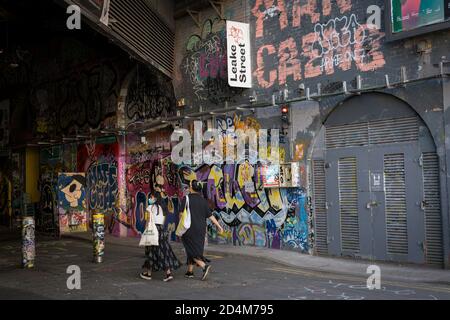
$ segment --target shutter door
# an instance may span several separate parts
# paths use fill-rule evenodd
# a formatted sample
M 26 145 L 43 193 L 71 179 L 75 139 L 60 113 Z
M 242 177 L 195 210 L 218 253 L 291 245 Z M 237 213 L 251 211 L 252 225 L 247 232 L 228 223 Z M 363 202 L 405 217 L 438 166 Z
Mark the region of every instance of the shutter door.
M 325 175 L 324 160 L 313 160 L 313 172 L 312 177 L 313 181 L 313 192 L 314 198 L 313 203 L 314 207 L 315 227 L 315 249 L 318 254 L 328 254 L 328 241 L 327 222 L 326 199 Z
M 423 178 L 425 227 L 426 241 L 425 246 L 427 263 L 434 264 L 442 266 L 444 262 L 443 259 L 443 247 L 441 209 L 439 175 L 439 161 L 436 153 L 423 153 Z
M 338 164 L 338 177 L 340 214 L 341 232 L 341 241 L 342 251 L 347 252 L 355 253 L 359 252 L 359 232 L 358 209 L 358 192 L 357 169 L 357 161 L 356 157 L 340 158 Z

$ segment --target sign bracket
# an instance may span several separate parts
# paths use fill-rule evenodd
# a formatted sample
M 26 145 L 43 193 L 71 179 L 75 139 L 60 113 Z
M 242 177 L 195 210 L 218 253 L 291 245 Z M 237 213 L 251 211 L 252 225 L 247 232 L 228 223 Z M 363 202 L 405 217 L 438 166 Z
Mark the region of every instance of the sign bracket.
M 212 7 L 220 18 L 221 20 L 225 20 L 224 15 L 224 3 L 221 1 L 217 1 L 209 0 L 209 2 Z
M 199 11 L 195 11 L 188 9 L 186 9 L 187 12 L 190 16 L 196 25 L 200 30 L 202 29 L 201 22 L 201 12 Z

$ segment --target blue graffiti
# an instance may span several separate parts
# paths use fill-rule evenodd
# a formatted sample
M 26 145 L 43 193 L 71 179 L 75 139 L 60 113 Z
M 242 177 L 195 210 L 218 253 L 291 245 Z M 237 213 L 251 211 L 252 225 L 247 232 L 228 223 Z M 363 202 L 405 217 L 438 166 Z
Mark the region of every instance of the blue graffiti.
M 104 163 L 92 165 L 88 170 L 87 175 L 88 199 L 90 210 L 102 210 L 106 211 L 114 209 L 118 193 L 117 174 L 117 168 L 116 164 Z

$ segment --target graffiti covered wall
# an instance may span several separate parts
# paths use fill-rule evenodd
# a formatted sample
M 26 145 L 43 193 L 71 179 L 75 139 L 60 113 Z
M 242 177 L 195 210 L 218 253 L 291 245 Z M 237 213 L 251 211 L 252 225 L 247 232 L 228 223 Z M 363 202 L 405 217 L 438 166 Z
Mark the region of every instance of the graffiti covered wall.
M 213 225 L 209 223 L 208 232 L 211 241 L 218 243 L 225 243 L 237 245 L 249 245 L 272 248 L 305 251 L 309 251 L 308 238 L 309 229 L 305 190 L 295 188 L 264 188 L 264 171 L 260 165 L 252 165 L 246 161 L 240 161 L 239 157 L 235 155 L 236 164 L 223 164 L 192 166 L 182 164 L 179 168 L 179 174 L 184 194 L 191 180 L 199 180 L 203 186 L 203 193 L 224 229 L 224 233 L 218 233 Z M 260 128 L 264 128 L 264 124 L 253 116 L 246 116 L 236 114 L 225 117 L 216 117 L 214 126 L 220 131 L 225 145 L 230 146 L 236 146 L 235 136 L 236 130 L 241 130 L 249 134 L 251 129 L 258 133 Z M 280 146 L 278 151 L 282 162 L 286 159 L 285 148 Z M 270 153 L 270 149 L 265 151 Z
M 125 206 L 121 206 L 122 217 L 121 220 L 123 225 L 127 227 L 127 236 L 136 236 L 143 232 L 146 224 L 145 215 L 145 210 L 148 205 L 149 192 L 156 192 L 160 197 L 162 205 L 167 213 L 165 222 L 172 240 L 177 240 L 174 231 L 178 221 L 178 202 L 180 191 L 180 185 L 176 167 L 170 160 L 170 140 L 171 130 L 163 130 L 165 129 L 146 135 L 146 143 L 143 144 L 139 136 L 131 135 L 127 137 L 127 141 L 126 176 L 127 202 Z M 118 229 L 114 232 L 118 235 Z
M 128 124 L 138 122 L 148 121 L 160 117 L 169 117 L 174 115 L 175 103 L 175 99 L 171 80 L 158 72 L 151 70 L 147 67 L 139 64 L 134 70 L 128 86 L 125 104 L 125 119 Z
M 379 70 L 386 65 L 385 55 L 381 49 L 381 41 L 384 37 L 384 33 L 371 24 L 367 24 L 366 6 L 357 5 L 355 1 L 348 0 L 342 1 L 318 0 L 300 1 L 268 1 L 256 0 L 251 2 L 251 17 L 254 28 L 256 65 L 254 75 L 258 86 L 263 89 L 274 88 L 296 83 L 321 76 L 330 76 L 341 71 L 365 72 Z
M 109 143 L 99 144 L 94 142 L 83 144 L 78 146 L 77 161 L 78 172 L 86 172 L 86 200 L 88 211 L 91 214 L 96 211 L 102 212 L 105 216 L 107 226 L 112 230 L 114 223 L 114 219 L 116 215 L 116 204 L 118 192 L 118 153 L 119 147 L 117 141 L 112 141 Z
M 180 176 L 185 188 L 189 185 L 190 180 L 195 179 L 203 183 L 203 193 L 209 202 L 214 214 L 224 228 L 224 233 L 218 233 L 215 227 L 210 224 L 208 228 L 208 234 L 212 241 L 219 243 L 224 243 L 238 245 L 251 245 L 272 248 L 290 248 L 302 251 L 308 251 L 308 215 L 306 209 L 306 195 L 304 191 L 298 189 L 262 188 L 262 178 L 258 169 L 251 165 L 245 163 L 236 165 L 211 166 L 205 165 L 195 168 L 185 166 L 180 168 Z
M 386 38 L 386 27 L 384 18 L 387 14 L 384 0 L 366 1 L 344 0 L 261 0 L 243 1 L 229 0 L 224 2 L 224 18 L 250 24 L 252 46 L 251 51 L 253 78 L 253 88 L 238 93 L 230 91 L 230 96 L 222 100 L 217 98 L 230 87 L 225 86 L 213 95 L 208 94 L 210 79 L 226 79 L 227 69 L 225 64 L 227 55 L 223 46 L 223 32 L 217 12 L 205 6 L 201 11 L 201 23 L 199 28 L 188 15 L 176 19 L 176 76 L 174 83 L 177 98 L 186 98 L 187 105 L 194 108 L 199 105 L 214 107 L 228 101 L 236 104 L 247 103 L 249 96 L 257 97 L 259 101 L 270 101 L 273 94 L 278 99 L 284 90 L 288 90 L 289 100 L 305 94 L 298 90 L 301 84 L 311 89 L 311 94 L 317 93 L 317 85 L 321 84 L 321 93 L 329 93 L 343 91 L 342 81 L 347 81 L 348 89 L 356 87 L 355 77 L 360 74 L 364 86 L 373 86 L 385 83 L 385 75 L 389 75 L 391 82 L 400 80 L 400 67 L 405 67 L 407 78 L 411 79 L 436 74 L 436 66 L 448 50 L 448 31 L 436 32 L 418 37 L 389 42 Z M 425 46 L 426 50 L 417 51 L 418 43 Z
M 60 173 L 58 177 L 58 206 L 59 226 L 61 234 L 75 232 L 87 232 L 86 198 L 86 189 L 85 191 L 86 179 L 84 173 Z

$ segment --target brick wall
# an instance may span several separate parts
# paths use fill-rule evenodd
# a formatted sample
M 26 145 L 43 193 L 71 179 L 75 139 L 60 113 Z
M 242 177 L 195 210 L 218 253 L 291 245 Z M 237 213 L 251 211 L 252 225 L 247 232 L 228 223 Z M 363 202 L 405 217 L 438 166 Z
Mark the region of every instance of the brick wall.
M 302 83 L 314 93 L 319 82 L 324 93 L 341 90 L 341 82 L 345 80 L 352 86 L 357 75 L 362 75 L 363 85 L 379 85 L 385 82 L 385 74 L 388 74 L 392 82 L 400 80 L 400 67 L 405 66 L 409 78 L 423 77 L 438 72 L 438 65 L 442 58 L 448 58 L 448 52 L 450 48 L 449 31 L 440 31 L 403 40 L 388 42 L 385 35 L 386 29 L 384 18 L 385 12 L 384 1 L 328 0 L 276 0 L 270 1 L 252 0 L 250 1 L 226 1 L 225 6 L 225 17 L 232 20 L 250 23 L 252 44 L 253 88 L 248 90 L 230 90 L 226 84 L 226 70 L 220 70 L 226 62 L 224 24 L 211 7 L 202 11 L 202 28 L 198 28 L 190 17 L 186 16 L 176 21 L 176 67 L 174 83 L 177 97 L 186 97 L 189 105 L 222 106 L 224 101 L 235 102 L 247 101 L 247 96 L 256 93 L 260 100 L 269 99 L 272 94 L 278 94 L 281 89 L 289 88 L 289 98 L 297 96 L 297 88 Z M 368 7 L 375 4 L 381 8 L 381 29 L 372 28 Z M 423 52 L 417 52 L 418 43 L 426 48 Z M 207 21 L 214 21 L 211 29 Z

